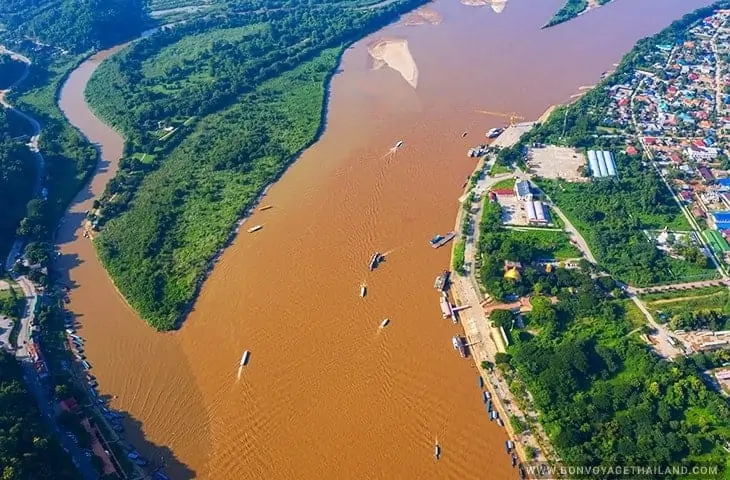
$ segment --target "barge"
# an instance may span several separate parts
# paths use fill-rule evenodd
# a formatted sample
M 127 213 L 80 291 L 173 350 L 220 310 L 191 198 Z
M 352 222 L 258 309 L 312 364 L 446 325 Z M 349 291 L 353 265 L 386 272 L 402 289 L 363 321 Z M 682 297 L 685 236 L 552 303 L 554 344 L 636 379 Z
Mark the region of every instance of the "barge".
M 448 270 L 444 270 L 440 275 L 435 278 L 434 288 L 440 291 L 444 291 L 448 290 L 448 285 L 450 273 Z
M 468 353 L 467 352 L 467 346 L 463 338 L 459 336 L 454 336 L 452 339 L 452 343 L 455 350 L 457 350 L 462 358 L 466 358 Z
M 436 234 L 428 243 L 434 248 L 438 248 L 446 244 L 453 239 L 456 235 L 455 231 L 451 231 L 443 235 Z

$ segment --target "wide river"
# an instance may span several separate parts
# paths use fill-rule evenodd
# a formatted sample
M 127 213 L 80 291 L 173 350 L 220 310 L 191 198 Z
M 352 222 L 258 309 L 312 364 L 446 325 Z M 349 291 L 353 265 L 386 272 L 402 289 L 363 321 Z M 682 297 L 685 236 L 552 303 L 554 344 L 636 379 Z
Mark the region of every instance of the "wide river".
M 248 224 L 264 224 L 260 233 L 240 235 L 215 267 L 183 329 L 173 333 L 156 334 L 127 307 L 96 258 L 91 243 L 80 234 L 82 215 L 116 170 L 123 139 L 93 116 L 82 96 L 94 68 L 112 52 L 100 52 L 73 72 L 61 91 L 60 106 L 73 124 L 103 149 L 98 174 L 70 210 L 60 232 L 61 267 L 73 286 L 70 307 L 81 323 L 87 354 L 103 393 L 114 397 L 111 405 L 132 417 L 126 424 L 129 439 L 151 459 L 163 457 L 173 478 L 404 478 L 518 478 L 502 448 L 507 434 L 487 418 L 476 384 L 477 369 L 471 360 L 461 360 L 451 347 L 451 337 L 462 329 L 442 319 L 432 281 L 448 264 L 450 248 L 431 250 L 426 240 L 453 227 L 463 182 L 475 165 L 465 151 L 504 119 L 476 114 L 475 109 L 514 112 L 532 120 L 550 105 L 567 101 L 581 85 L 591 85 L 639 40 L 709 0 L 620 0 L 555 29 L 538 30 L 564 0 L 511 0 L 499 15 L 488 7 L 469 7 L 454 0 L 438 0 L 428 6 L 443 17 L 442 24 L 412 26 L 396 23 L 352 46 L 343 57 L 341 71 L 332 80 L 325 133 L 270 190 L 264 201 L 275 208 L 255 214 Z M 389 68 L 373 70 L 366 46 L 381 38 L 406 38 L 420 71 L 417 90 Z M 387 252 L 387 261 L 373 273 L 367 271 L 368 258 L 375 250 Z M 250 364 L 237 380 L 238 362 L 245 348 L 252 352 Z M 441 462 L 433 462 L 433 442 L 437 436 L 444 450 Z M 383 156 L 400 138 L 406 143 L 394 157 Z M 369 288 L 366 299 L 359 298 L 359 285 L 366 280 Z M 391 325 L 379 333 L 378 325 L 387 316 Z

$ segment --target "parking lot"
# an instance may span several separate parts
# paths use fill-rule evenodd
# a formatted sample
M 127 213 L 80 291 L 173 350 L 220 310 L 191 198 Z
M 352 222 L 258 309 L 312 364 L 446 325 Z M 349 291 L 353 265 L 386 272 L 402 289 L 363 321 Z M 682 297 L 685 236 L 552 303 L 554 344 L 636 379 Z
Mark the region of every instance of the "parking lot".
M 571 148 L 552 146 L 547 146 L 540 148 L 530 148 L 528 155 L 527 165 L 531 172 L 543 178 L 556 179 L 562 179 L 573 182 L 584 182 L 590 180 L 586 177 L 583 177 L 580 172 L 582 167 L 586 165 L 586 159 L 583 154 Z

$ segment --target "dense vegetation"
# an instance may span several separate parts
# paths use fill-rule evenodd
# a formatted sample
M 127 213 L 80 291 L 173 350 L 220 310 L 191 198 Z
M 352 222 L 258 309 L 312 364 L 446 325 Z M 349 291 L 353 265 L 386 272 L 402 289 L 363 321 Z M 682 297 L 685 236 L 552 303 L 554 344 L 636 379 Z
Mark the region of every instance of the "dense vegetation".
M 0 315 L 4 315 L 11 318 L 16 319 L 20 318 L 23 314 L 25 306 L 25 297 L 19 289 L 17 290 L 11 286 L 10 288 L 4 290 L 0 290 Z
M 721 446 L 730 438 L 730 411 L 725 400 L 705 386 L 694 366 L 682 359 L 674 363 L 669 363 L 654 356 L 638 339 L 638 333 L 626 336 L 635 326 L 626 321 L 625 306 L 588 275 L 573 273 L 571 279 L 557 292 L 558 304 L 533 299 L 533 311 L 526 315 L 527 331 L 512 329 L 508 363 L 503 368 L 516 370 L 518 377 L 511 380 L 511 389 L 517 393 L 529 390 L 541 414 L 541 420 L 563 462 L 570 465 L 681 465 L 714 464 L 725 468 L 726 454 Z
M 349 1 L 305 6 L 293 1 L 228 2 L 229 14 L 195 20 L 138 42 L 101 65 L 90 83 L 86 94 L 97 112 L 127 136 L 127 151 L 118 174 L 109 184 L 94 218 L 103 229 L 95 243 L 101 258 L 119 288 L 142 317 L 158 329 L 172 329 L 183 316 L 205 274 L 211 259 L 224 247 L 237 222 L 261 192 L 318 134 L 322 121 L 327 82 L 347 44 L 394 19 L 397 14 L 417 6 L 421 0 L 399 0 L 381 8 L 361 9 L 362 3 Z
M 13 240 L 17 228 L 20 221 L 25 215 L 26 205 L 31 196 L 35 174 L 35 161 L 31 152 L 25 144 L 23 133 L 29 126 L 19 117 L 0 109 L 0 193 L 0 213 L 0 259 L 2 264 Z
M 0 90 L 6 89 L 9 87 L 20 78 L 25 69 L 24 63 L 13 59 L 8 55 L 0 55 Z
M 564 233 L 559 231 L 520 231 L 505 229 L 502 224 L 500 203 L 487 201 L 482 212 L 477 258 L 481 283 L 488 293 L 498 299 L 504 299 L 512 295 L 524 295 L 532 293 L 550 293 L 561 283 L 566 271 L 562 269 L 548 271 L 543 267 L 532 265 L 536 261 L 579 257 L 579 251 L 570 245 Z M 504 277 L 505 269 L 505 262 L 519 263 L 523 265 L 520 282 Z
M 16 39 L 26 38 L 38 43 L 49 44 L 74 53 L 80 53 L 92 49 L 116 44 L 135 36 L 142 30 L 145 21 L 142 0 L 60 0 L 50 1 L 28 0 L 3 0 L 0 4 L 0 19 L 7 30 Z
M 75 479 L 80 477 L 58 443 L 48 435 L 41 423 L 40 414 L 22 382 L 22 372 L 20 366 L 15 359 L 4 351 L 0 351 L 0 473 L 3 479 L 31 480 L 54 479 Z
M 543 28 L 554 26 L 558 24 L 563 23 L 575 18 L 589 7 L 589 3 L 588 0 L 566 0 L 566 2 L 554 15 Z M 599 5 L 603 5 L 613 0 L 594 0 Z

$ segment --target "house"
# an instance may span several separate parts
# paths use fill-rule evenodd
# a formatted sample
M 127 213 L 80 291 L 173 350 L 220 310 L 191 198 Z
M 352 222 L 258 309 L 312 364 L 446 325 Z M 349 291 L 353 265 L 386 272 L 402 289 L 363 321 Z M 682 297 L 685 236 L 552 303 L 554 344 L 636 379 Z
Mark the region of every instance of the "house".
M 634 156 L 638 154 L 638 150 L 633 146 L 628 146 L 626 149 L 626 154 L 630 156 Z
M 716 159 L 718 155 L 718 151 L 716 148 L 708 147 L 699 147 L 696 145 L 691 145 L 685 149 L 685 152 L 690 159 L 694 161 L 707 161 Z

